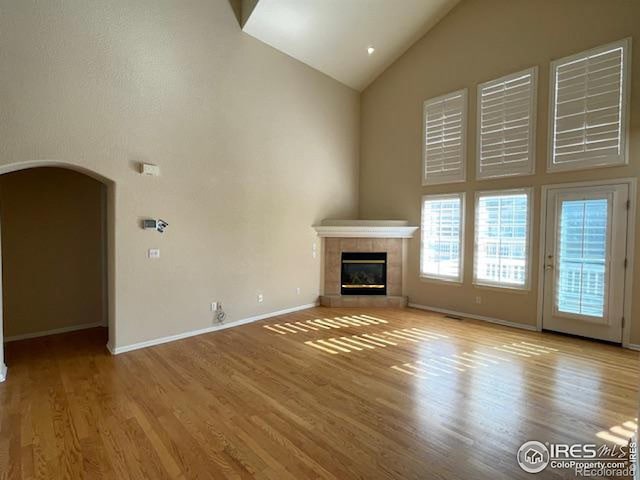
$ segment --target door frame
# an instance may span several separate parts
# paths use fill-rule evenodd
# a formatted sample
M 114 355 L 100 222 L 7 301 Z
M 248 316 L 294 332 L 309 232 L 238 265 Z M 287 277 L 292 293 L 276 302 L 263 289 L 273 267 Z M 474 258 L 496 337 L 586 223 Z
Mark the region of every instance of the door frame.
M 635 241 L 636 207 L 637 178 L 627 178 L 565 183 L 543 185 L 541 191 L 539 245 L 538 274 L 537 317 L 536 329 L 542 332 L 543 324 L 544 302 L 544 278 L 545 272 L 544 268 L 545 258 L 544 251 L 546 239 L 547 219 L 547 201 L 548 191 L 553 189 L 615 185 L 624 184 L 628 186 L 629 192 L 629 205 L 627 221 L 626 257 L 628 262 L 628 266 L 625 271 L 625 283 L 623 312 L 625 320 L 622 330 L 622 346 L 626 348 L 633 348 L 630 344 L 630 335 L 631 327 L 630 323 L 632 302 Z

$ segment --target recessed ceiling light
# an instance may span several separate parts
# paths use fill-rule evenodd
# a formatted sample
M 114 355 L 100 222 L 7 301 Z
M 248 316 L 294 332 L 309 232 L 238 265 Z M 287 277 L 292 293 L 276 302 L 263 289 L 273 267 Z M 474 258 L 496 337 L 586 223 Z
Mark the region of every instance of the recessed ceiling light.
M 370 47 L 367 48 L 367 52 L 370 56 L 371 55 L 375 52 L 375 48 L 370 46 Z

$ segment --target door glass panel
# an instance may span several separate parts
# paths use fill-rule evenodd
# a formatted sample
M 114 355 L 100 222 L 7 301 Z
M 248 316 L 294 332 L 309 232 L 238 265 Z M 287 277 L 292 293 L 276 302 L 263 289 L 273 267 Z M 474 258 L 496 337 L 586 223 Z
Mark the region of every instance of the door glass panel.
M 556 306 L 558 311 L 577 315 L 604 318 L 605 313 L 607 284 L 607 239 L 609 202 L 608 198 L 582 200 L 562 200 L 560 209 L 557 285 Z

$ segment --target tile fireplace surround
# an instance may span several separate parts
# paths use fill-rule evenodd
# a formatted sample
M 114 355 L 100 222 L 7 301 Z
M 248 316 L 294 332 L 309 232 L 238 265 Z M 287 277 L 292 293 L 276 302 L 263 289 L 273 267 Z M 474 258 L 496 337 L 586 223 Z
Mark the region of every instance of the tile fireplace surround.
M 406 247 L 406 239 L 411 238 L 418 227 L 408 226 L 408 222 L 397 221 L 327 220 L 315 228 L 319 236 L 323 238 L 323 291 L 319 298 L 321 306 L 334 307 L 403 307 L 407 305 L 407 297 L 403 295 L 403 277 Z M 341 269 L 343 252 L 387 252 L 387 295 L 341 295 Z

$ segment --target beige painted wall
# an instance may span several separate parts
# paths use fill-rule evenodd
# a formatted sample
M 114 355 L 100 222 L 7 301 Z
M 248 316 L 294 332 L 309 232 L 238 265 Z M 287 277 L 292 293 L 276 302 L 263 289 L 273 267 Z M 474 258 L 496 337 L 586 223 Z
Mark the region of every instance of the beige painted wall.
M 212 326 L 211 301 L 222 301 L 231 321 L 316 301 L 319 292 L 320 258 L 312 258 L 312 243 L 318 239 L 310 226 L 324 218 L 354 217 L 357 213 L 359 97 L 354 91 L 242 33 L 227 0 L 138 0 L 31 2 L 0 0 L 0 139 L 0 168 L 39 159 L 72 162 L 115 181 L 115 243 L 116 347 Z M 164 235 L 139 229 L 139 220 L 146 217 L 163 218 L 171 224 Z M 158 164 L 163 172 L 159 178 L 143 177 L 136 171 L 141 160 Z M 146 259 L 148 248 L 161 248 L 161 259 Z M 257 292 L 264 293 L 264 303 L 257 304 Z
M 637 176 L 640 172 L 640 2 L 633 0 L 464 0 L 371 85 L 362 95 L 360 206 L 362 218 L 401 218 L 419 225 L 421 196 L 428 193 L 466 192 L 468 204 L 466 224 L 464 285 L 455 286 L 419 281 L 419 237 L 411 240 L 408 253 L 407 290 L 411 302 L 532 325 L 536 324 L 538 248 L 541 184 Z M 549 65 L 551 60 L 629 36 L 633 37 L 630 158 L 630 166 L 559 174 L 546 174 L 549 86 Z M 476 86 L 480 83 L 533 66 L 539 65 L 536 175 L 518 178 L 478 181 L 474 180 L 476 137 Z M 526 293 L 472 287 L 473 213 L 473 197 L 475 191 L 534 185 L 535 193 L 533 226 L 532 289 Z M 468 183 L 433 187 L 421 187 L 421 135 L 422 101 L 464 87 L 469 89 L 468 151 Z M 631 342 L 640 344 L 640 300 L 633 305 Z M 634 278 L 640 278 L 640 249 L 635 257 Z M 640 280 L 635 280 L 634 297 L 640 299 Z M 477 295 L 483 297 L 481 306 L 474 303 Z M 640 240 L 640 219 L 635 237 Z
M 4 336 L 8 337 L 82 325 L 99 323 L 106 324 L 104 260 L 105 251 L 103 185 L 90 177 L 69 170 L 53 168 L 38 168 L 0 175 L 0 217 L 2 221 L 2 275 L 4 315 Z

